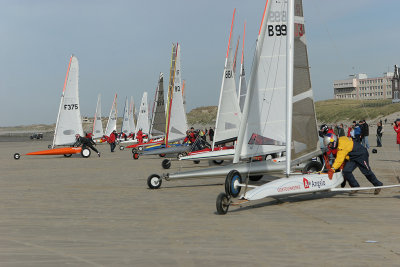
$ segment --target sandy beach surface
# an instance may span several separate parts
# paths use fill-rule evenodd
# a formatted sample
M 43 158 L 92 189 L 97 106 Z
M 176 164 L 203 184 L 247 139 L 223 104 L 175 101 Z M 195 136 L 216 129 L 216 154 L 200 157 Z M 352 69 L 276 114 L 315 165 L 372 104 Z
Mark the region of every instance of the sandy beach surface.
M 370 190 L 352 195 L 345 193 L 321 193 L 275 199 L 269 198 L 241 207 L 232 207 L 226 216 L 216 215 L 215 201 L 218 194 L 224 191 L 223 178 L 170 181 L 164 181 L 159 190 L 148 190 L 146 180 L 151 173 L 163 174 L 160 158 L 144 158 L 134 161 L 130 150 L 110 152 L 108 145 L 97 145 L 103 155 L 99 158 L 94 152 L 88 160 L 77 156 L 66 158 L 62 156 L 24 156 L 19 160 L 13 160 L 13 154 L 47 149 L 48 141 L 27 140 L 18 142 L 0 142 L 0 266 L 338 266 L 398 266 L 400 261 L 400 188 L 386 189 L 376 196 Z M 397 177 L 400 173 L 400 154 L 391 125 L 386 125 L 382 148 L 378 148 L 378 154 L 370 154 L 370 163 L 377 176 L 385 185 L 398 183 Z M 208 167 L 208 161 L 195 166 L 192 162 L 174 162 L 170 171 L 186 170 Z M 358 170 L 354 172 L 361 186 L 371 186 Z M 371 129 L 370 141 L 371 149 L 376 145 L 374 129 Z

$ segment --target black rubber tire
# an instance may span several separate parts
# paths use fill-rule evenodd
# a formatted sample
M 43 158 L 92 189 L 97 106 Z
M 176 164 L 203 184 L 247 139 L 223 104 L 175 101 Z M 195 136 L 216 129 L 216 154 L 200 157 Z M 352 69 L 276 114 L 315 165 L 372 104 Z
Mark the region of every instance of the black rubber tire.
M 13 157 L 14 157 L 15 161 L 16 160 L 20 159 L 20 154 L 19 153 L 15 153 Z
M 132 153 L 136 153 L 137 151 L 137 149 L 136 148 L 132 148 Z
M 123 146 L 119 146 L 119 148 L 121 151 L 125 149 L 125 147 Z
M 200 160 L 194 160 L 193 163 L 195 164 L 199 164 L 200 162 Z
M 186 154 L 188 153 L 182 152 L 178 154 L 177 157 L 179 159 L 188 155 Z
M 224 161 L 225 160 L 213 160 L 213 163 L 217 165 L 221 165 Z
M 229 196 L 236 197 L 240 194 L 241 189 L 240 185 L 239 187 L 235 187 L 234 184 L 237 180 L 240 183 L 242 183 L 242 179 L 240 174 L 238 171 L 234 170 L 231 170 L 226 177 L 225 182 L 225 194 Z
M 171 161 L 169 159 L 165 159 L 163 160 L 161 166 L 162 164 L 163 169 L 169 169 L 171 166 Z
M 67 158 L 72 156 L 72 154 L 64 154 L 65 155 L 63 156 Z
M 264 176 L 262 175 L 251 175 L 253 176 L 249 176 L 249 180 L 254 181 L 258 181 Z
M 156 189 L 160 188 L 161 184 L 162 184 L 162 180 L 159 175 L 155 174 L 153 174 L 149 176 L 147 180 L 147 184 L 150 189 Z
M 136 151 L 134 154 L 133 152 L 133 159 L 135 160 L 139 159 L 139 155 Z
M 91 154 L 91 150 L 87 148 L 85 148 L 81 150 L 81 156 L 84 158 L 89 158 Z
M 48 149 L 52 149 L 52 145 L 48 145 Z
M 322 170 L 322 164 L 320 162 L 316 161 L 309 161 L 304 167 L 302 170 L 302 173 L 305 174 L 313 172 L 317 172 Z
M 224 193 L 220 193 L 217 198 L 216 201 L 216 205 L 217 213 L 220 215 L 225 215 L 228 211 L 230 203 L 230 200 L 228 196 Z
M 159 158 L 160 157 L 162 158 L 166 156 L 166 154 L 159 154 Z

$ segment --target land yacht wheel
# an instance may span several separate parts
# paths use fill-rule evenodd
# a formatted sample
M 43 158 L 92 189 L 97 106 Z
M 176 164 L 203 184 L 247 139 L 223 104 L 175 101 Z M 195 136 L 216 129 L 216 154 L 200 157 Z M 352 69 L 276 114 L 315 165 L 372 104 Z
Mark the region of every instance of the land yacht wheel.
M 160 157 L 162 158 L 166 156 L 166 154 L 161 153 L 163 154 L 159 154 L 159 158 Z
M 226 195 L 234 197 L 236 197 L 239 195 L 241 188 L 241 187 L 237 185 L 242 183 L 242 179 L 240 174 L 238 171 L 234 170 L 233 170 L 228 173 L 228 174 L 225 181 L 225 191 Z
M 137 151 L 137 149 L 136 148 L 132 148 L 132 153 L 136 153 Z
M 150 189 L 156 189 L 160 188 L 161 184 L 162 184 L 162 180 L 159 175 L 155 174 L 153 174 L 149 176 L 147 180 L 147 184 Z
M 143 151 L 144 149 L 144 147 L 143 146 L 139 146 L 138 149 L 139 151 Z
M 133 159 L 135 160 L 139 159 L 139 155 L 136 151 L 134 154 L 133 152 Z
M 316 172 L 320 171 L 322 168 L 322 164 L 320 162 L 316 161 L 309 161 L 304 167 L 302 170 L 303 175 L 304 174 Z
M 72 154 L 64 154 L 64 157 L 68 157 L 67 158 L 72 156 Z
M 186 152 L 181 152 L 183 153 L 179 153 L 177 157 L 179 159 L 188 155 L 187 154 Z
M 217 165 L 221 165 L 224 161 L 225 160 L 213 160 L 213 163 Z
M 171 166 L 171 161 L 168 159 L 164 159 L 162 162 L 162 167 L 165 169 L 169 169 Z
M 91 153 L 90 149 L 86 148 L 85 148 L 81 150 L 81 154 L 83 158 L 87 158 L 90 157 Z
M 48 149 L 52 149 L 52 145 L 48 145 Z
M 230 200 L 228 196 L 224 193 L 220 193 L 217 198 L 216 201 L 216 206 L 217 212 L 219 215 L 223 215 L 227 213 L 230 205 Z
M 16 160 L 20 159 L 20 154 L 19 153 L 15 153 L 13 157 L 14 157 L 15 161 Z
M 124 150 L 125 147 L 123 146 L 119 146 L 119 148 L 121 151 Z
M 194 160 L 193 163 L 195 164 L 199 164 L 200 162 L 200 160 Z

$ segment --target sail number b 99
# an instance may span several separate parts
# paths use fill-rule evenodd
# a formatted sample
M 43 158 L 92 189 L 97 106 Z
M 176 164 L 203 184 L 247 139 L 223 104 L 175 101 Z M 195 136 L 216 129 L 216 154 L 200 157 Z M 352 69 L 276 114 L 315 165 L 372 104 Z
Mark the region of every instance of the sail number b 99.
M 275 25 L 275 28 L 274 25 L 268 25 L 268 36 L 275 36 L 273 35 L 280 36 L 286 36 L 287 32 L 286 25 L 284 24 L 280 25 Z
M 64 110 L 74 110 L 74 109 L 78 110 L 78 104 L 64 104 Z

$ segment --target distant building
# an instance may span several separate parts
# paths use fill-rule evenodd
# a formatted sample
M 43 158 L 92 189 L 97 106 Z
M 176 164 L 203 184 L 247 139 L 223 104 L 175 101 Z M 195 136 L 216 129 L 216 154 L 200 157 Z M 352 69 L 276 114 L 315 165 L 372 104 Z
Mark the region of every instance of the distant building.
M 342 80 L 336 80 L 333 85 L 334 89 L 334 99 L 346 99 L 365 100 L 388 99 L 392 99 L 392 91 L 393 81 L 394 74 L 390 72 L 385 72 L 382 77 L 372 78 L 368 78 L 367 75 L 362 73 L 354 75 L 350 75 L 348 79 Z
M 392 102 L 400 102 L 400 98 L 399 100 L 400 94 L 400 81 L 399 70 L 397 65 L 395 65 L 394 68 L 394 73 L 392 81 L 392 93 L 393 97 L 392 98 Z

